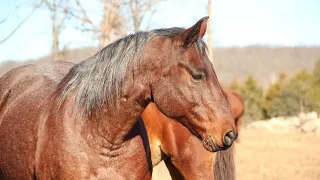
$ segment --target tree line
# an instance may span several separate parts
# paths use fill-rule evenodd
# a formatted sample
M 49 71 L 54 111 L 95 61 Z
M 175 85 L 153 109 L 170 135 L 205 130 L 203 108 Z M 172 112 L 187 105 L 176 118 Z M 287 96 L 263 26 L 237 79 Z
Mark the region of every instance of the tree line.
M 249 75 L 243 82 L 239 82 L 236 78 L 229 86 L 229 89 L 236 91 L 244 97 L 245 111 L 244 118 L 247 123 L 251 121 L 265 119 L 269 119 L 273 117 L 286 116 L 295 116 L 302 112 L 308 112 L 315 111 L 320 114 L 320 57 L 315 64 L 312 72 L 302 69 L 292 77 L 288 78 L 285 72 L 280 72 L 276 81 L 265 90 L 262 88 L 252 75 Z
M 50 20 L 51 26 L 51 35 L 52 39 L 51 44 L 51 52 L 52 60 L 58 60 L 63 58 L 65 52 L 68 48 L 68 44 L 62 44 L 60 40 L 61 33 L 65 27 L 72 25 L 76 29 L 88 34 L 95 40 L 99 42 L 98 46 L 102 48 L 123 36 L 128 34 L 128 32 L 136 32 L 141 30 L 142 21 L 148 21 L 156 11 L 156 7 L 164 0 L 93 0 L 89 3 L 98 4 L 98 9 L 94 10 L 94 12 L 84 5 L 84 2 L 88 3 L 88 1 L 80 0 L 33 0 L 28 2 L 23 2 L 21 6 L 17 6 L 16 11 L 19 11 L 19 8 L 25 7 L 29 3 L 33 7 L 29 14 L 21 20 L 15 28 L 11 30 L 11 32 L 2 39 L 0 39 L 0 44 L 8 40 L 34 13 L 37 9 L 47 10 L 49 14 L 48 20 Z M 9 19 L 5 18 L 0 20 L 0 26 L 4 26 L 4 23 Z

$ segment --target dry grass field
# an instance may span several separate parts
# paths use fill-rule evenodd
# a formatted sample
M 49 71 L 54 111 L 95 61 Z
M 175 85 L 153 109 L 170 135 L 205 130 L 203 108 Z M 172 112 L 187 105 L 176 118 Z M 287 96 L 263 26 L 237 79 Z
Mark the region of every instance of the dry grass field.
M 310 134 L 288 133 L 273 133 L 265 131 L 250 130 L 244 129 L 242 132 L 240 144 L 236 144 L 236 156 L 235 154 L 237 173 L 237 180 L 320 180 L 320 136 L 315 136 Z M 170 179 L 164 166 L 155 167 L 153 180 L 163 180 Z

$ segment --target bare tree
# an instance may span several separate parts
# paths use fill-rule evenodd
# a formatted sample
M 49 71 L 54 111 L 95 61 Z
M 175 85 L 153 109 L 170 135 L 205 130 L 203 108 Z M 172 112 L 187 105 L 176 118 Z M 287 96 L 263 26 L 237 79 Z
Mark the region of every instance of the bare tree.
M 208 45 L 209 57 L 212 63 L 213 63 L 213 52 L 212 37 L 211 25 L 211 21 L 209 18 L 207 26 L 208 41 L 207 44 Z M 208 0 L 207 10 L 208 12 L 209 17 L 211 14 L 211 0 Z
M 146 13 L 150 12 L 151 16 L 155 13 L 156 9 L 154 8 L 163 0 L 129 0 L 129 7 L 131 15 L 131 17 L 133 21 L 134 32 L 137 32 L 141 30 L 141 24 L 143 20 L 145 17 Z
M 126 33 L 125 22 L 125 18 L 122 14 L 123 9 L 125 6 L 125 2 L 121 0 L 103 0 L 104 7 L 103 12 L 103 18 L 100 25 L 102 32 L 100 39 L 100 46 L 105 46 Z
M 99 41 L 99 47 L 103 47 L 109 44 L 117 39 L 122 36 L 125 35 L 128 30 L 126 27 L 126 18 L 123 13 L 125 8 L 126 8 L 126 4 L 124 0 L 101 0 L 103 7 L 100 24 L 95 24 L 88 15 L 87 11 L 81 4 L 80 0 L 76 0 L 76 4 L 79 9 L 80 14 L 73 11 L 72 16 L 77 18 L 82 23 L 82 27 L 78 28 L 79 29 L 86 32 L 93 32 L 96 37 Z M 84 28 L 88 26 L 91 28 Z
M 61 56 L 61 52 L 59 48 L 59 36 L 64 23 L 67 17 L 68 13 L 69 0 L 58 0 L 60 1 L 54 0 L 44 0 L 45 3 L 51 14 L 52 28 L 52 60 L 57 60 L 62 58 Z
M 9 14 L 8 16 L 1 20 L 0 21 L 0 25 L 4 23 L 9 17 Z
M 49 10 L 51 15 L 52 27 L 52 57 L 53 60 L 57 60 L 60 59 L 62 54 L 59 48 L 59 36 L 63 25 L 65 21 L 68 14 L 68 4 L 69 0 L 40 0 L 40 2 L 36 4 L 32 10 L 15 28 L 4 38 L 0 40 L 0 44 L 5 42 L 33 15 L 35 11 L 39 8 L 44 4 Z M 5 22 L 7 18 L 1 20 L 0 23 L 1 24 Z M 66 50 L 66 47 L 62 48 Z
M 81 4 L 80 0 L 75 0 L 79 10 L 78 12 L 72 12 L 72 15 L 77 18 L 81 23 L 81 27 L 77 28 L 85 32 L 93 32 L 96 38 L 98 38 L 100 47 L 103 47 L 123 36 L 126 35 L 131 28 L 129 28 L 130 24 L 134 24 L 132 30 L 136 32 L 141 30 L 141 23 L 145 18 L 146 13 L 150 13 L 151 17 L 155 12 L 155 5 L 164 0 L 100 0 L 103 6 L 103 7 L 100 24 L 94 23 L 88 15 L 87 11 Z
M 37 6 L 36 4 L 30 13 L 14 28 L 9 34 L 2 39 L 0 40 L 0 44 L 4 43 L 6 41 L 13 35 L 14 35 L 17 30 L 30 18 L 39 7 L 43 4 L 44 0 L 41 0 L 39 4 L 38 2 Z M 8 15 L 7 17 L 1 20 L 0 23 L 1 24 L 5 22 L 9 17 Z

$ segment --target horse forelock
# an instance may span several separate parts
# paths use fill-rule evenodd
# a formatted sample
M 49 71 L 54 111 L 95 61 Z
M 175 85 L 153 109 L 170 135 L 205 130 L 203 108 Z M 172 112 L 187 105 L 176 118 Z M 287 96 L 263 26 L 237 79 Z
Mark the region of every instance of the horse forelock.
M 147 32 L 139 32 L 127 36 L 107 46 L 91 57 L 73 67 L 60 83 L 57 89 L 60 89 L 61 93 L 61 100 L 59 106 L 60 106 L 71 92 L 75 91 L 76 104 L 78 105 L 78 109 L 84 109 L 86 115 L 91 115 L 92 110 L 101 108 L 102 105 L 111 106 L 116 104 L 117 100 L 122 95 L 124 79 L 130 66 L 135 68 L 141 64 L 144 60 L 140 60 L 139 55 L 145 44 L 155 36 L 160 36 L 171 37 L 181 33 L 186 29 L 183 28 L 168 28 L 164 29 L 158 29 Z M 198 53 L 202 56 L 206 55 L 207 48 L 204 42 L 200 39 L 193 44 Z

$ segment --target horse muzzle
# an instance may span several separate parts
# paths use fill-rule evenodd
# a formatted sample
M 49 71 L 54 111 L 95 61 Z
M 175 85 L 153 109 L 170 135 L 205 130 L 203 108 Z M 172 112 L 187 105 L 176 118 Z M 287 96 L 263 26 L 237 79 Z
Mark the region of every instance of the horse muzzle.
M 223 138 L 223 146 L 219 146 L 216 144 L 212 135 L 206 135 L 202 142 L 203 145 L 205 149 L 211 152 L 216 152 L 221 150 L 225 150 L 228 149 L 237 138 L 237 134 L 235 132 L 231 131 L 230 131 L 226 133 Z

